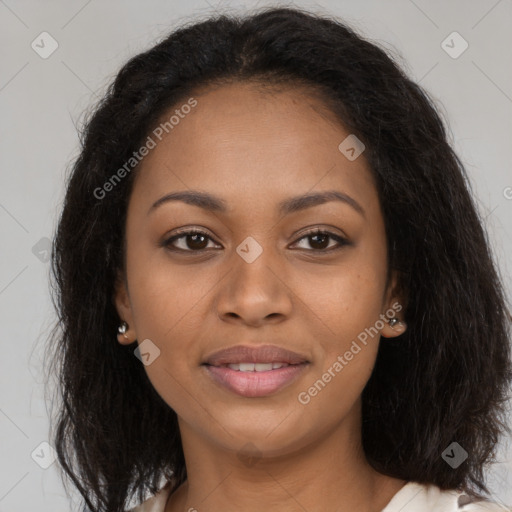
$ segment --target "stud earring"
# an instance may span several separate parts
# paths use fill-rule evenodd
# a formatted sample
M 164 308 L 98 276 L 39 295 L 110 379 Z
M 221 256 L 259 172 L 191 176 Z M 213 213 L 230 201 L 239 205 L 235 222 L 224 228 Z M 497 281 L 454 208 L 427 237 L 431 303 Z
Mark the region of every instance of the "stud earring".
M 118 328 L 118 333 L 123 335 L 126 339 L 129 339 L 126 333 L 129 326 L 128 326 L 127 322 L 123 321 Z
M 390 327 L 392 327 L 393 328 L 396 324 L 400 322 L 397 318 L 391 318 L 390 320 L 389 318 L 389 323 Z

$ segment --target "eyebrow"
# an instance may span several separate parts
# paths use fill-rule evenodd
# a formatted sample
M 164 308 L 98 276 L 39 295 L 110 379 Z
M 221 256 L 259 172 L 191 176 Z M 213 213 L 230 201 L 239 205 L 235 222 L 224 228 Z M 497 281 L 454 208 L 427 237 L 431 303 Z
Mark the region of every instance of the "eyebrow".
M 354 199 L 348 195 L 339 191 L 332 190 L 314 193 L 308 193 L 298 196 L 286 199 L 279 203 L 277 209 L 281 215 L 286 215 L 328 202 L 337 201 L 347 204 L 364 217 L 365 217 L 365 212 L 361 205 Z M 160 198 L 152 205 L 148 211 L 148 215 L 160 206 L 168 202 L 175 201 L 180 201 L 190 205 L 196 206 L 211 212 L 226 213 L 228 208 L 226 201 L 219 197 L 203 192 L 192 190 L 169 193 Z

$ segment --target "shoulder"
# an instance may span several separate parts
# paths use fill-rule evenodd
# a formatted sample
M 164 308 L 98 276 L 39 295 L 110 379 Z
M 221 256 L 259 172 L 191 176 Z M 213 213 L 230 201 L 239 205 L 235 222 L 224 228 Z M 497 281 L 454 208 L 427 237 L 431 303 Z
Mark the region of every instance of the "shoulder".
M 170 492 L 170 486 L 165 486 L 157 493 L 153 496 L 149 498 L 139 505 L 125 512 L 165 512 L 165 508 Z
M 507 508 L 491 501 L 473 501 L 462 492 L 454 490 L 442 490 L 437 486 L 426 484 L 420 484 L 416 482 L 409 482 L 395 495 L 382 512 L 506 512 L 512 512 L 512 508 Z M 126 512 L 165 512 L 165 508 L 170 492 L 170 487 L 165 486 L 156 494 L 137 506 Z
M 459 508 L 460 511 L 469 512 L 511 512 L 512 508 L 507 508 L 503 506 L 493 502 L 485 501 L 478 501 L 464 505 Z
M 473 500 L 460 491 L 454 490 L 442 490 L 437 486 L 429 484 L 422 484 L 415 482 L 408 482 L 405 486 L 400 489 L 381 512 L 492 512 L 511 512 L 512 510 L 496 503 L 484 500 L 478 501 Z

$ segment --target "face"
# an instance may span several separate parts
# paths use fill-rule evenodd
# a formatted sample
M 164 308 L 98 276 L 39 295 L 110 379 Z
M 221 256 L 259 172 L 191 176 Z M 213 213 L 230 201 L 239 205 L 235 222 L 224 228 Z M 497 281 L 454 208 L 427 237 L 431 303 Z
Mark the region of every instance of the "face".
M 130 325 L 126 335 L 118 337 L 121 344 L 137 340 L 149 362 L 144 369 L 157 392 L 178 415 L 181 434 L 195 436 L 212 445 L 236 451 L 250 442 L 262 453 L 280 454 L 304 447 L 342 424 L 358 428 L 360 397 L 375 363 L 380 336 L 391 337 L 403 333 L 403 323 L 392 327 L 382 320 L 386 315 L 400 317 L 392 279 L 387 282 L 387 248 L 384 223 L 374 182 L 364 154 L 351 161 L 337 148 L 349 134 L 316 98 L 296 90 L 267 93 L 247 83 L 223 86 L 193 95 L 198 104 L 149 152 L 140 165 L 129 202 L 126 225 L 126 282 L 120 282 L 115 295 L 118 315 Z M 170 198 L 168 194 L 200 192 L 202 200 Z M 330 192 L 323 199 L 295 200 L 291 199 Z M 218 350 L 237 349 L 215 358 Z

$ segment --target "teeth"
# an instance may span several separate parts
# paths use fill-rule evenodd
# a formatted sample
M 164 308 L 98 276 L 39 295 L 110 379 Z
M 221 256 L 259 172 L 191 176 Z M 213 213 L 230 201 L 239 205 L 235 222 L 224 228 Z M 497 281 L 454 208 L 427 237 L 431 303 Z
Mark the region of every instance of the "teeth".
M 290 366 L 286 363 L 282 363 L 276 362 L 274 363 L 249 363 L 229 364 L 227 365 L 230 369 L 238 371 L 247 372 L 254 372 L 254 371 L 258 372 L 269 371 L 275 369 L 282 368 L 280 367 Z
M 273 369 L 273 367 L 272 363 L 258 363 L 254 365 L 255 371 L 269 371 Z

